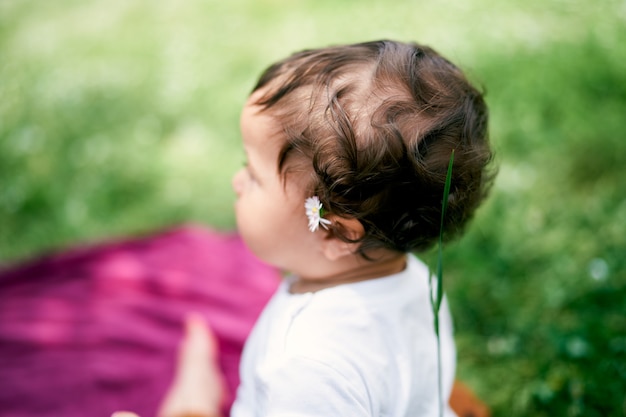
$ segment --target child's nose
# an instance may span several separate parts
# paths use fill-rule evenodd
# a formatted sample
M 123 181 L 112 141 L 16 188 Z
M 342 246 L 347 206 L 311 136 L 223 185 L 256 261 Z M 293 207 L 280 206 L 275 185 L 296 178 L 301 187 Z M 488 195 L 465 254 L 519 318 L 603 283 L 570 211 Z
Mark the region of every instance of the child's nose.
M 243 190 L 245 174 L 245 168 L 241 168 L 240 170 L 235 173 L 232 179 L 232 185 L 233 189 L 237 196 L 240 196 Z

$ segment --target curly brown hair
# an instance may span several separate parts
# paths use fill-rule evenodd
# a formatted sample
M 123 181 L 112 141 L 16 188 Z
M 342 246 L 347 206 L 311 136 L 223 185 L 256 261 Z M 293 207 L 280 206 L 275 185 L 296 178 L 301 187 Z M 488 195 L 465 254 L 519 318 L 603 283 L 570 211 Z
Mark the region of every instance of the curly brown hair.
M 278 159 L 278 169 L 284 179 L 295 162 L 307 164 L 314 171 L 309 192 L 318 196 L 327 211 L 340 217 L 358 219 L 364 227 L 364 235 L 358 239 L 358 252 L 366 258 L 369 251 L 382 248 L 402 252 L 427 250 L 439 237 L 442 198 L 448 163 L 453 149 L 455 154 L 449 200 L 443 230 L 446 241 L 460 232 L 488 192 L 493 175 L 488 165 L 492 158 L 487 132 L 488 111 L 481 92 L 471 85 L 458 68 L 427 46 L 385 40 L 299 52 L 273 65 L 263 73 L 254 89 L 262 95 L 256 104 L 272 114 L 283 128 L 286 140 Z M 330 233 L 346 241 L 353 242 L 335 221 Z

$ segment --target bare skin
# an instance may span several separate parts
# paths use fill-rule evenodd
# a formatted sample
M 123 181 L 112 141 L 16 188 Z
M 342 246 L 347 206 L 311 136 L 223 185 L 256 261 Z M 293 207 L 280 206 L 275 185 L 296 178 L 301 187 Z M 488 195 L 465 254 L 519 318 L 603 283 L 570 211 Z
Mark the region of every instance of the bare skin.
M 295 294 L 298 293 L 315 292 L 326 288 L 373 279 L 398 273 L 405 269 L 406 265 L 406 255 L 385 253 L 384 258 L 374 263 L 369 261 L 356 258 L 355 263 L 356 265 L 346 271 L 341 271 L 337 275 L 323 278 L 306 278 L 300 277 L 293 282 L 290 288 L 290 292 Z
M 196 315 L 190 315 L 185 322 L 185 335 L 179 349 L 176 375 L 157 413 L 157 417 L 220 417 L 221 404 L 224 397 L 225 387 L 217 362 L 217 344 L 214 336 L 202 318 Z M 112 417 L 139 417 L 136 413 L 125 411 L 112 413 Z

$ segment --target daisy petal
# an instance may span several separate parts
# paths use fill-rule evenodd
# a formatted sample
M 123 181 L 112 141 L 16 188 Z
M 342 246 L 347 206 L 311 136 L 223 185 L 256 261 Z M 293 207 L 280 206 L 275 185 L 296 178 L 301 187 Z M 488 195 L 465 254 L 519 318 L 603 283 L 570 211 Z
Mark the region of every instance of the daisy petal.
M 320 201 L 318 196 L 313 196 L 306 199 L 304 204 L 305 208 L 305 212 L 308 218 L 308 227 L 311 232 L 317 231 L 320 225 L 324 228 L 328 230 L 328 226 L 332 223 L 328 220 L 321 217 L 323 205 Z

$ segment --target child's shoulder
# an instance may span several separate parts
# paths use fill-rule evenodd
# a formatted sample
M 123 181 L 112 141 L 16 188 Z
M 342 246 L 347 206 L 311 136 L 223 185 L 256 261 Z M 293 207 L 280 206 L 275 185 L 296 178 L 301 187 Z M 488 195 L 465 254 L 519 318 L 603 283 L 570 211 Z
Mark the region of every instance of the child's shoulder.
M 305 351 L 309 345 L 317 353 L 321 344 L 331 350 L 341 350 L 341 344 L 357 345 L 365 349 L 382 351 L 390 348 L 383 343 L 378 342 L 391 335 L 406 333 L 407 344 L 412 337 L 421 337 L 415 328 L 432 333 L 432 311 L 430 305 L 428 283 L 429 269 L 417 258 L 411 255 L 407 259 L 407 266 L 402 272 L 389 276 L 329 288 L 313 293 L 286 296 L 299 305 L 291 308 L 292 322 L 288 336 L 290 343 Z

